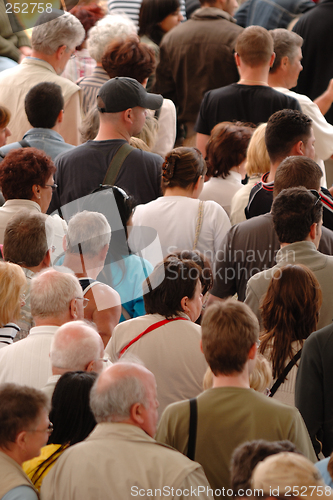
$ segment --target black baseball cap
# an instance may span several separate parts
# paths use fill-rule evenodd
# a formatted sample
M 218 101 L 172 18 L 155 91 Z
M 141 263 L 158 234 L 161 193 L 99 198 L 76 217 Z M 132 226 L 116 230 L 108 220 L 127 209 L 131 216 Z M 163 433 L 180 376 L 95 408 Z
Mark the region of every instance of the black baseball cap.
M 100 89 L 97 96 L 101 98 L 104 104 L 103 107 L 98 106 L 98 110 L 103 113 L 116 113 L 138 106 L 152 110 L 156 110 L 160 108 L 163 102 L 163 96 L 156 94 L 148 93 L 144 87 L 136 80 L 128 77 L 118 77 L 110 79 Z

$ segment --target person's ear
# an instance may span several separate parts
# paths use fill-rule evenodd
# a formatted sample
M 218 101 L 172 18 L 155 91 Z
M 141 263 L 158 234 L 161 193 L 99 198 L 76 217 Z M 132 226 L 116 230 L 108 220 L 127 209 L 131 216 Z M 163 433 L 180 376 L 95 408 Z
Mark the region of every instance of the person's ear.
M 46 253 L 42 262 L 43 263 L 43 267 L 47 268 L 50 267 L 51 263 L 51 254 L 52 250 L 50 248 Z
M 74 321 L 78 319 L 78 315 L 77 302 L 76 298 L 73 298 L 70 303 L 70 314 Z
M 40 186 L 35 184 L 35 185 L 32 186 L 32 190 L 33 194 L 36 199 L 40 199 L 41 197 L 41 195 Z
M 190 299 L 186 296 L 182 298 L 180 302 L 182 309 L 185 313 L 187 313 L 189 309 L 188 310 L 187 301 Z
M 58 60 L 61 59 L 67 47 L 65 46 L 67 45 L 63 45 L 59 47 L 58 46 L 57 52 L 56 50 L 55 55 Z
M 140 426 L 144 424 L 144 420 L 142 412 L 143 408 L 143 405 L 140 403 L 136 403 L 132 405 L 130 411 L 131 419 Z
M 132 114 L 132 108 L 128 108 L 127 110 L 123 111 L 123 116 L 124 120 L 127 124 L 131 124 L 133 123 Z
M 318 235 L 318 225 L 317 223 L 313 223 L 310 227 L 310 230 L 309 235 L 311 239 L 311 240 L 315 240 L 317 235 Z
M 234 56 L 237 68 L 238 67 L 240 66 L 240 58 L 238 54 L 238 53 L 235 52 Z
M 258 347 L 257 343 L 255 342 L 251 347 L 249 351 L 248 358 L 249 359 L 255 359 L 257 353 Z
M 27 431 L 22 431 L 18 433 L 15 440 L 15 444 L 22 450 L 25 450 L 26 448 L 26 443 Z
M 56 122 L 60 124 L 61 123 L 62 123 L 64 116 L 64 110 L 61 110 L 59 113 L 58 117 L 57 118 Z
M 304 145 L 303 141 L 300 140 L 292 146 L 291 150 L 288 156 L 304 156 L 304 151 L 303 153 Z
M 272 67 L 274 63 L 276 55 L 274 52 L 273 52 L 270 59 L 269 66 Z

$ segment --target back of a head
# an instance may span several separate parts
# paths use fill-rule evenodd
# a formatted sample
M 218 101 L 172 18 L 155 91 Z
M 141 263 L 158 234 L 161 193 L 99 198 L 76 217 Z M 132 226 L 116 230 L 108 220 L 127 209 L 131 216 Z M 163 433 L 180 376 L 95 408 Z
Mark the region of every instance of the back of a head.
M 236 43 L 235 50 L 243 62 L 250 67 L 256 67 L 268 64 L 272 55 L 274 50 L 273 45 L 273 40 L 269 32 L 264 28 L 260 26 L 250 26 L 245 28 L 237 38 Z
M 4 450 L 9 449 L 15 442 L 18 433 L 29 428 L 35 424 L 41 410 L 48 410 L 48 402 L 47 398 L 42 391 L 36 389 L 31 387 L 18 385 L 10 383 L 0 385 L 0 448 Z
M 170 318 L 177 314 L 184 313 L 181 302 L 184 296 L 193 299 L 196 289 L 197 283 L 201 276 L 202 271 L 198 264 L 192 260 L 183 259 L 177 258 L 174 254 L 170 254 L 160 263 L 156 265 L 152 273 L 146 279 L 143 283 L 144 304 L 147 314 L 158 314 Z
M 144 80 L 150 76 L 154 72 L 156 64 L 155 55 L 154 51 L 147 44 L 141 43 L 138 37 L 134 34 L 125 39 L 117 39 L 111 42 L 104 53 L 102 59 L 102 65 L 104 69 L 108 74 L 110 78 L 119 77 L 128 77 L 136 79 L 139 83 L 143 84 Z
M 95 24 L 88 33 L 87 45 L 90 57 L 96 60 L 97 63 L 101 63 L 103 54 L 107 46 L 115 39 L 124 39 L 131 35 L 136 34 L 136 28 L 134 23 L 131 19 L 124 15 L 115 13 L 106 16 Z
M 301 491 L 303 496 L 311 498 L 318 498 L 320 495 L 319 491 L 323 492 L 325 485 L 320 473 L 313 463 L 309 459 L 298 453 L 282 452 L 271 456 L 267 457 L 256 466 L 253 472 L 251 480 L 251 487 L 257 489 L 262 490 L 265 496 L 270 496 L 273 489 L 279 491 L 279 497 L 284 498 L 294 487 Z M 331 491 L 329 488 L 329 496 L 332 496 Z
M 273 195 L 274 198 L 284 189 L 301 186 L 307 189 L 313 189 L 319 191 L 322 174 L 322 171 L 315 161 L 309 158 L 302 156 L 291 156 L 283 160 L 278 167 L 275 175 Z
M 208 176 L 227 178 L 231 168 L 239 166 L 245 159 L 248 145 L 254 129 L 240 122 L 233 123 L 229 122 L 221 122 L 214 127 L 212 131 L 206 147 L 207 171 Z
M 258 341 L 259 335 L 259 324 L 257 318 L 247 305 L 231 299 L 222 302 L 214 303 L 206 309 L 201 325 L 202 329 L 202 347 L 205 358 L 215 376 L 220 374 L 229 375 L 233 373 L 241 373 L 248 358 L 249 352 L 254 343 Z
M 13 149 L 8 152 L 3 160 L 0 164 L 0 187 L 5 200 L 18 199 L 24 199 L 31 200 L 34 194 L 32 189 L 34 185 L 38 185 L 44 187 L 47 180 L 56 172 L 56 168 L 51 158 L 43 151 L 32 147 Z
M 252 136 L 249 143 L 246 156 L 247 160 L 246 165 L 246 171 L 248 176 L 262 174 L 270 170 L 270 161 L 265 142 L 266 122 L 257 127 Z
M 64 109 L 64 100 L 60 86 L 52 82 L 43 82 L 32 87 L 25 97 L 25 111 L 30 124 L 35 128 L 43 128 L 52 129 L 55 125 L 60 112 Z
M 67 247 L 66 252 L 78 254 L 82 252 L 85 256 L 96 256 L 107 245 L 109 245 L 111 236 L 111 228 L 106 218 L 103 214 L 96 212 L 90 212 L 85 210 L 74 215 L 70 220 L 68 224 L 68 231 L 66 237 Z
M 11 116 L 11 114 L 9 110 L 4 106 L 0 105 L 0 127 L 1 129 L 6 128 L 9 123 Z
M 30 297 L 31 313 L 33 317 L 37 317 L 42 319 L 58 317 L 61 317 L 69 311 L 71 301 L 76 297 L 82 297 L 82 289 L 77 278 L 73 274 L 59 272 L 53 269 L 49 269 L 34 276 L 31 282 Z
M 72 445 L 85 439 L 95 427 L 96 423 L 89 404 L 90 391 L 98 375 L 93 372 L 87 373 L 83 371 L 76 371 L 74 372 L 68 372 L 61 376 L 55 387 L 52 398 L 52 406 L 50 414 L 50 420 L 53 424 L 53 431 L 49 439 L 49 443 L 64 445 L 68 444 Z
M 21 299 L 22 293 L 24 293 L 27 285 L 25 276 L 20 266 L 9 262 L 0 261 L 0 327 L 4 327 L 6 324 L 19 318 L 21 310 Z
M 180 4 L 179 0 L 142 0 L 140 9 L 139 18 L 139 33 L 138 33 L 140 37 L 144 35 L 150 37 L 154 31 L 154 28 L 169 15 L 174 13 L 180 8 Z
M 271 212 L 273 219 L 273 224 L 280 243 L 292 243 L 300 241 L 304 241 L 310 232 L 311 225 L 315 223 L 319 223 L 322 218 L 322 204 L 317 193 L 318 197 L 303 187 L 297 187 L 282 190 L 273 201 Z
M 243 496 L 246 490 L 251 488 L 251 478 L 252 472 L 256 465 L 267 457 L 282 452 L 297 452 L 295 445 L 289 441 L 279 441 L 271 442 L 263 440 L 256 440 L 244 443 L 235 449 L 231 458 L 231 486 L 236 496 Z M 244 490 L 244 493 L 243 493 L 239 490 Z
M 35 26 L 32 31 L 31 41 L 33 50 L 48 55 L 54 55 L 58 48 L 65 45 L 67 47 L 72 50 L 82 42 L 85 36 L 85 31 L 81 23 L 76 17 L 69 13 L 53 9 L 51 13 L 45 12 L 41 15 L 38 21 L 38 26 Z M 58 11 L 58 16 L 55 15 Z
M 85 31 L 85 39 L 86 39 L 89 31 L 100 19 L 104 18 L 105 14 L 102 7 L 95 3 L 91 3 L 87 5 L 75 5 L 69 12 L 76 17 L 81 23 Z M 77 50 L 82 50 L 84 43 L 77 47 Z
M 162 167 L 162 190 L 169 188 L 178 187 L 186 189 L 193 185 L 193 188 L 200 176 L 204 176 L 207 170 L 205 161 L 199 150 L 195 148 L 183 147 L 179 147 L 174 149 L 166 155 L 164 163 Z
M 48 217 L 44 214 L 26 211 L 22 210 L 12 217 L 7 224 L 4 236 L 4 257 L 7 261 L 30 268 L 39 266 L 43 260 L 49 248 L 47 237 L 47 229 L 49 229 L 49 224 L 46 224 Z
M 73 371 L 84 371 L 90 362 L 98 360 L 103 352 L 103 344 L 100 336 L 94 328 L 83 321 L 72 321 L 61 326 L 55 334 L 51 345 L 50 356 L 52 367 L 62 370 Z
M 90 397 L 90 406 L 97 422 L 120 422 L 129 418 L 130 416 L 131 407 L 136 403 L 140 403 L 146 406 L 147 400 L 146 387 L 140 375 L 142 370 L 147 371 L 146 369 L 139 365 L 133 363 L 123 362 L 120 361 L 109 368 L 99 376 L 92 389 Z M 115 371 L 116 373 L 112 376 Z
M 303 42 L 303 38 L 296 33 L 282 28 L 278 28 L 270 31 L 269 32 L 273 39 L 274 47 L 274 51 L 276 56 L 273 64 L 270 70 L 270 73 L 275 73 L 278 68 L 280 67 L 282 59 L 287 56 L 290 63 L 292 63 L 297 54 L 298 48 L 302 47 Z
M 291 150 L 294 145 L 301 140 L 305 143 L 310 137 L 312 120 L 306 115 L 296 110 L 284 109 L 273 114 L 269 119 L 266 126 L 265 139 L 267 149 L 271 163 L 281 162 L 284 158 L 290 155 Z

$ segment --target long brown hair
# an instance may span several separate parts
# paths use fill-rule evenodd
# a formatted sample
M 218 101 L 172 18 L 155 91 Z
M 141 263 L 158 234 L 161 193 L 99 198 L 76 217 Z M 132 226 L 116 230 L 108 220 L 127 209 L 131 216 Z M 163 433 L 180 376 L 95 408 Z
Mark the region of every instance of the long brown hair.
M 303 346 L 303 342 L 317 327 L 317 323 L 322 300 L 322 295 L 320 286 L 314 274 L 306 267 L 302 265 L 293 265 L 289 264 L 276 271 L 271 281 L 261 306 L 261 313 L 265 333 L 261 337 L 260 353 L 264 352 L 272 343 L 272 348 L 270 352 L 270 359 L 272 366 L 274 379 L 280 376 L 285 366 L 285 361 L 293 356 L 292 342 L 299 341 Z

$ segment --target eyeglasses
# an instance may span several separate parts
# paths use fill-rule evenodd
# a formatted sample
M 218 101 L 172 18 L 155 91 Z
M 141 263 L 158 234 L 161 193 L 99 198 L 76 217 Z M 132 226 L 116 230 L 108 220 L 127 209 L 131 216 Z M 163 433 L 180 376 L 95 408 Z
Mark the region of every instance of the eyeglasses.
M 84 301 L 83 302 L 83 308 L 86 308 L 89 302 L 89 299 L 88 299 L 84 297 L 75 297 L 75 299 L 80 300 Z
M 313 189 L 310 189 L 310 191 L 316 198 L 316 200 L 313 206 L 315 207 L 318 203 L 320 200 L 321 202 L 321 197 L 318 191 Z
M 46 429 L 39 429 L 29 430 L 25 432 L 40 432 L 45 433 L 46 431 L 49 435 L 50 434 L 53 432 L 53 423 L 52 425 L 51 421 Z
M 45 184 L 44 187 L 50 187 L 52 190 L 52 192 L 55 192 L 56 188 L 57 190 L 58 185 L 54 183 L 55 184 L 51 185 Z

